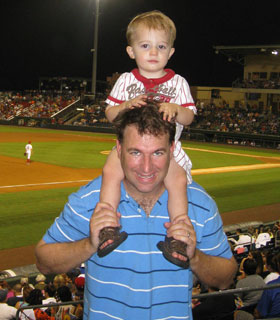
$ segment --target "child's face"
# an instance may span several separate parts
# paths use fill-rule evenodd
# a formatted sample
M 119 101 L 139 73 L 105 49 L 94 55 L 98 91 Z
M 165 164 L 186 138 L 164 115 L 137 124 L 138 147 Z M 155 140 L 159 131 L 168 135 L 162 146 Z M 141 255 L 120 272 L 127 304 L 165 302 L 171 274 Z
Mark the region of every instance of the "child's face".
M 139 25 L 136 30 L 133 39 L 132 45 L 127 47 L 127 52 L 131 59 L 135 59 L 140 73 L 143 76 L 147 78 L 159 78 L 165 75 L 164 69 L 169 59 L 173 54 L 176 49 L 172 48 L 169 42 L 169 37 L 164 30 L 160 30 L 150 29 L 143 25 Z

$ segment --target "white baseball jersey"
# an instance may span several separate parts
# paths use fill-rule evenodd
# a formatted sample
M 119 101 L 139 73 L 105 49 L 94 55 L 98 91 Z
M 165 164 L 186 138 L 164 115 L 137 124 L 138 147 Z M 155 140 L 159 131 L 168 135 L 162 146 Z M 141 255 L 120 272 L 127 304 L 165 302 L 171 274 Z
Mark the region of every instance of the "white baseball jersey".
M 142 94 L 147 94 L 149 98 L 153 99 L 153 100 L 162 102 L 175 103 L 183 107 L 189 107 L 196 115 L 196 108 L 192 97 L 190 91 L 189 85 L 185 79 L 170 69 L 165 69 L 166 74 L 163 77 L 155 79 L 147 79 L 140 74 L 138 69 L 133 69 L 132 72 L 123 73 L 116 82 L 109 96 L 106 101 L 107 104 L 111 106 L 115 106 L 132 99 Z M 179 139 L 184 127 L 176 121 L 175 147 L 174 154 L 175 161 L 187 171 L 188 183 L 192 182 L 191 172 L 192 164 L 191 160 L 183 150 Z
M 25 147 L 25 151 L 27 155 L 27 159 L 30 159 L 31 155 L 32 147 L 32 145 L 28 143 Z

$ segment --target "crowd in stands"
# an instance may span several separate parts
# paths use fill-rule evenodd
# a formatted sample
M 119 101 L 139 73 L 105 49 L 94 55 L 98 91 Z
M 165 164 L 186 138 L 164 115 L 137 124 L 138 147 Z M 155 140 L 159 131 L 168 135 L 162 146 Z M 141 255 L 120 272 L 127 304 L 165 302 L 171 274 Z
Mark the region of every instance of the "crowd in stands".
M 75 120 L 72 125 L 81 126 L 89 126 L 93 125 L 97 123 L 108 123 L 108 121 L 105 115 L 105 107 L 104 102 L 99 102 L 101 103 L 97 104 L 86 105 L 83 107 L 84 109 L 83 113 L 80 115 L 79 119 Z
M 198 113 L 190 127 L 191 128 L 217 131 L 222 132 L 230 132 L 255 134 L 280 135 L 279 115 L 272 112 L 271 108 L 267 107 L 265 108 L 250 104 L 237 106 L 230 106 L 224 102 L 217 105 L 213 103 L 196 102 Z M 40 118 L 49 118 L 68 105 L 77 100 L 77 95 L 70 93 L 55 93 L 34 91 L 23 94 L 10 92 L 0 92 L 0 120 L 10 120 L 16 116 Z M 108 123 L 105 114 L 105 98 L 101 95 L 96 103 L 85 103 L 81 107 L 85 110 L 71 123 L 76 126 L 91 126 L 97 123 Z M 64 124 L 54 118 L 52 123 Z
M 49 92 L 45 92 L 31 91 L 27 93 L 11 92 L 0 92 L 0 119 L 5 120 L 11 120 L 16 116 L 27 117 L 44 118 L 48 118 L 64 108 L 68 105 L 75 101 L 77 98 L 76 96 L 70 93 L 64 93 L 63 95 L 59 93 Z
M 69 272 L 55 275 L 49 282 L 44 275 L 39 273 L 31 284 L 28 277 L 22 277 L 11 288 L 6 280 L 0 281 L 0 319 L 13 319 L 19 309 L 20 320 L 81 320 L 83 316 L 83 292 L 85 283 L 84 270 L 82 267 Z M 240 229 L 227 233 L 228 240 L 231 245 L 232 251 L 239 265 L 239 269 L 231 289 L 253 288 L 268 285 L 280 285 L 280 222 L 276 221 L 270 225 L 261 225 Z M 193 298 L 192 303 L 194 320 L 235 320 L 280 318 L 280 287 L 266 290 L 245 291 L 231 292 L 217 297 L 212 295 L 205 298 Z M 194 277 L 193 295 L 208 293 L 219 292 L 219 288 L 207 287 Z M 36 307 L 29 309 L 20 309 L 25 306 L 43 305 L 45 307 Z M 49 304 L 64 302 L 64 305 L 54 306 Z
M 216 319 L 233 320 L 280 318 L 280 288 L 266 290 L 242 291 L 241 288 L 249 288 L 262 287 L 266 285 L 280 285 L 280 225 L 278 220 L 274 223 L 266 226 L 262 225 L 240 229 L 227 234 L 228 240 L 231 245 L 233 253 L 239 266 L 239 270 L 233 283 L 230 289 L 241 289 L 237 292 L 219 296 L 209 296 L 205 298 L 197 299 L 193 299 L 193 314 L 194 320 L 212 320 Z M 218 288 L 208 288 L 195 279 L 193 291 L 193 294 L 218 292 Z
M 246 107 L 242 106 L 238 107 L 230 107 L 224 103 L 218 106 L 213 103 L 205 105 L 203 102 L 197 102 L 197 108 L 198 112 L 191 126 L 191 128 L 203 129 L 224 132 L 238 132 L 254 134 L 259 134 L 280 135 L 280 131 L 279 116 L 272 113 L 271 109 L 263 109 L 255 105 L 251 106 L 248 103 Z
M 15 319 L 18 308 L 19 310 L 19 320 L 64 320 L 68 319 L 73 320 L 81 320 L 83 317 L 83 293 L 85 281 L 84 275 L 78 268 L 66 274 L 57 274 L 50 283 L 46 281 L 46 277 L 42 274 L 37 275 L 35 284 L 29 283 L 28 277 L 22 277 L 19 282 L 10 287 L 7 281 L 0 281 L 0 319 L 3 320 Z M 47 305 L 41 308 L 37 307 L 28 309 L 20 309 L 22 307 L 41 305 Z M 50 306 L 52 304 L 61 302 L 67 302 L 67 304 L 56 306 Z M 75 304 L 73 301 L 80 302 Z
M 233 83 L 233 87 L 240 88 L 248 88 L 267 89 L 280 89 L 280 80 L 279 78 L 277 79 L 270 80 L 268 79 L 255 79 L 257 80 L 241 79 L 243 80 L 238 79 L 234 82 Z

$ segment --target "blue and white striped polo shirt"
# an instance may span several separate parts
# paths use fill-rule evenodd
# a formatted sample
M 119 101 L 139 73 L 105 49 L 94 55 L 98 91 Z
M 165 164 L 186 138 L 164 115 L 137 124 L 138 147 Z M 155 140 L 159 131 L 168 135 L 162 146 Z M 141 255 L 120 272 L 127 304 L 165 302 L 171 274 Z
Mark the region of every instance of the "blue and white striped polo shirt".
M 166 190 L 157 202 L 148 218 L 142 209 L 126 192 L 122 184 L 121 191 L 121 200 L 118 210 L 122 214 L 121 221 L 122 229 L 128 233 L 128 239 L 111 253 L 104 258 L 100 258 L 95 254 L 85 263 L 86 285 L 85 289 L 84 320 L 91 319 L 97 320 L 112 319 L 140 320 L 191 319 L 192 274 L 190 270 L 182 269 L 168 262 L 157 248 L 157 243 L 165 238 L 166 231 L 163 224 L 169 220 L 167 208 L 168 195 Z M 197 248 L 207 254 L 228 258 L 232 256 L 226 237 L 223 231 L 221 219 L 216 204 L 200 185 L 193 182 L 188 188 L 189 214 L 197 235 Z M 61 214 L 46 233 L 43 239 L 48 243 L 74 241 L 82 239 L 89 236 L 89 220 L 98 201 L 101 182 L 101 176 L 83 187 L 77 192 L 71 195 Z

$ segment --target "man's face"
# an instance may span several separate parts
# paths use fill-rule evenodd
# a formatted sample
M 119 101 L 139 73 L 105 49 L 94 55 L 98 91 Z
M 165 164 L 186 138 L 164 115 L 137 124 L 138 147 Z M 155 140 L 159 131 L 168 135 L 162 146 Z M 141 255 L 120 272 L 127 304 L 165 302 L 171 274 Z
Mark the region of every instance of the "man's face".
M 159 78 L 165 75 L 164 69 L 169 59 L 174 53 L 174 48 L 171 47 L 169 37 L 165 31 L 163 30 L 148 29 L 146 26 L 140 24 L 135 31 L 133 38 L 132 45 L 127 47 L 127 52 L 131 59 L 135 59 L 140 73 L 143 76 L 147 78 Z
M 166 134 L 156 137 L 152 135 L 146 134 L 142 136 L 138 134 L 137 129 L 133 124 L 125 128 L 123 141 L 121 145 L 117 140 L 117 150 L 125 176 L 125 185 L 128 192 L 131 196 L 137 198 L 143 196 L 157 196 L 163 191 L 164 187 L 163 181 L 168 171 L 170 160 L 173 154 L 174 144 L 170 145 L 169 142 L 169 136 Z

